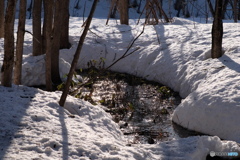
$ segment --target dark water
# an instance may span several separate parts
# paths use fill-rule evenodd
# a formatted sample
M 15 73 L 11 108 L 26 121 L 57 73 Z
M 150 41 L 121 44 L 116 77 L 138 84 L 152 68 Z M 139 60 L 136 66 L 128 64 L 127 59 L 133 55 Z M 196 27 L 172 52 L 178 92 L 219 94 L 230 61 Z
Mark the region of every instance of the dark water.
M 143 143 L 141 144 L 150 143 L 148 144 L 158 143 L 162 141 L 167 141 L 200 134 L 198 133 L 187 130 L 175 124 L 171 120 L 171 115 L 176 107 L 180 104 L 181 98 L 178 94 L 167 87 L 155 82 L 145 80 L 131 75 L 106 71 L 100 74 L 98 70 L 93 69 L 83 70 L 80 74 L 83 78 L 83 82 L 88 82 L 84 86 L 77 89 L 75 87 L 82 84 L 76 84 L 70 93 L 75 96 L 89 101 L 93 104 L 101 104 L 106 112 L 110 113 L 112 116 L 114 121 L 117 123 L 128 140 L 130 144 Z

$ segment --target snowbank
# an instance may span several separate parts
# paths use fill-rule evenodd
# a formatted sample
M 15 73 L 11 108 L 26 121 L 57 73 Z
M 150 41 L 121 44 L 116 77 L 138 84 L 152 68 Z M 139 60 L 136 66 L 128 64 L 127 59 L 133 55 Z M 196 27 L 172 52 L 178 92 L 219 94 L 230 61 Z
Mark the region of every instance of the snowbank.
M 183 25 L 177 25 L 182 18 L 178 18 L 176 24 L 170 25 L 146 26 L 144 34 L 135 42 L 132 50 L 139 47 L 140 49 L 111 68 L 112 70 L 129 73 L 162 83 L 169 86 L 180 93 L 181 97 L 185 98 L 173 115 L 173 121 L 189 129 L 212 135 L 216 135 L 224 139 L 234 140 L 240 142 L 240 128 L 237 124 L 240 120 L 239 116 L 236 116 L 240 113 L 239 78 L 239 66 L 240 62 L 239 41 L 239 24 L 227 23 L 224 24 L 224 33 L 223 46 L 225 53 L 223 57 L 218 59 L 210 59 L 211 37 L 211 24 L 202 24 L 183 21 Z M 82 54 L 80 59 L 78 68 L 85 68 L 87 62 L 93 59 L 98 60 L 102 57 L 107 58 L 105 66 L 109 65 L 124 53 L 130 43 L 142 30 L 142 26 L 131 25 L 129 26 L 120 26 L 112 23 L 108 26 L 101 25 L 96 19 L 91 27 L 91 31 L 86 39 Z M 65 59 L 67 55 L 61 55 Z
M 195 21 L 204 22 L 204 19 L 190 21 L 186 19 L 174 18 L 174 23 L 169 25 L 146 26 L 144 34 L 137 40 L 130 51 L 139 48 L 136 52 L 115 65 L 111 69 L 116 71 L 129 73 L 165 84 L 177 91 L 185 98 L 173 114 L 173 121 L 187 128 L 215 136 L 198 136 L 176 140 L 159 144 L 148 145 L 134 144 L 129 146 L 127 141 L 123 136 L 118 126 L 111 120 L 111 116 L 103 111 L 100 106 L 93 106 L 86 102 L 69 96 L 64 109 L 58 103 L 60 92 L 46 92 L 24 86 L 14 86 L 10 88 L 0 87 L 0 159 L 6 160 L 13 159 L 90 159 L 133 159 L 144 160 L 149 159 L 200 160 L 204 159 L 210 151 L 221 152 L 235 151 L 240 153 L 240 148 L 236 142 L 228 141 L 221 141 L 220 138 L 240 142 L 239 114 L 240 110 L 240 89 L 239 85 L 240 61 L 240 40 L 239 23 L 234 24 L 230 23 L 224 24 L 224 32 L 223 47 L 225 51 L 224 56 L 218 59 L 211 59 L 209 55 L 211 46 L 211 24 L 200 24 Z M 85 68 L 90 60 L 98 60 L 102 57 L 106 58 L 105 64 L 106 68 L 124 53 L 133 39 L 142 31 L 142 25 L 136 26 L 138 15 L 130 20 L 130 26 L 119 25 L 115 20 L 110 20 L 109 25 L 104 25 L 109 7 L 107 1 L 97 8 L 97 17 L 93 22 L 85 42 L 77 68 Z M 22 79 L 23 85 L 41 85 L 45 83 L 45 56 L 32 57 L 32 37 L 29 33 L 25 35 Z M 70 21 L 70 40 L 72 44 L 72 48 L 68 50 L 61 50 L 60 59 L 60 73 L 62 77 L 67 74 L 82 30 L 82 18 L 72 17 Z M 82 16 L 83 2 L 79 5 L 71 2 L 71 16 Z M 0 39 L 0 64 L 3 60 L 3 39 Z M 26 30 L 32 31 L 32 20 L 27 20 Z M 88 9 L 91 3 L 86 3 Z
M 0 105 L 1 109 L 0 116 L 0 159 L 4 160 L 41 159 L 48 160 L 63 159 L 67 159 L 71 160 L 76 159 L 82 160 L 87 159 L 105 160 L 132 159 L 142 160 L 151 159 L 159 159 L 166 160 L 170 159 L 179 160 L 200 160 L 204 159 L 210 151 L 221 152 L 229 152 L 231 151 L 240 152 L 240 148 L 236 142 L 228 141 L 221 141 L 218 137 L 200 136 L 181 139 L 159 144 L 148 145 L 134 144 L 128 147 L 128 143 L 124 138 L 117 124 L 112 121 L 111 116 L 98 106 L 94 106 L 87 102 L 69 96 L 64 109 L 57 104 L 60 96 L 60 92 L 47 92 L 37 89 L 24 86 L 14 86 L 11 88 L 7 88 L 0 86 Z
M 116 71 L 129 73 L 162 83 L 179 92 L 184 99 L 173 115 L 173 121 L 187 128 L 207 134 L 212 135 L 216 135 L 224 139 L 234 140 L 240 142 L 240 128 L 237 124 L 240 120 L 238 113 L 240 113 L 239 78 L 240 51 L 239 46 L 240 41 L 239 23 L 225 23 L 223 45 L 225 52 L 224 56 L 218 59 L 210 59 L 211 37 L 211 24 L 202 24 L 184 19 L 176 18 L 175 23 L 168 25 L 146 26 L 144 34 L 137 40 L 130 51 L 139 48 L 136 52 L 114 65 L 111 69 Z M 120 25 L 116 25 L 114 21 L 110 21 L 109 25 L 105 26 L 100 19 L 94 19 L 83 48 L 77 68 L 86 68 L 89 61 L 93 59 L 99 61 L 101 57 L 106 58 L 105 67 L 111 64 L 125 52 L 131 42 L 142 30 L 142 25 L 137 26 L 133 20 L 129 26 Z M 24 85 L 40 85 L 45 83 L 44 66 L 45 60 L 44 56 L 34 57 L 28 56 L 31 52 L 29 41 L 30 35 L 26 35 L 25 46 L 25 54 L 23 68 L 23 77 L 22 81 Z M 60 59 L 60 71 L 62 76 L 67 74 L 74 54 L 81 31 L 81 18 L 75 18 L 70 19 L 70 39 L 72 44 L 72 48 L 68 50 L 61 50 Z M 31 23 L 28 22 L 27 30 L 31 30 Z
M 239 29 L 239 23 L 224 23 L 224 33 L 223 46 L 225 53 L 223 57 L 218 59 L 213 59 L 209 58 L 211 43 L 211 24 L 200 24 L 196 22 L 194 24 L 186 19 L 176 18 L 175 23 L 168 25 L 146 26 L 144 34 L 137 40 L 130 52 L 138 47 L 139 50 L 116 64 L 111 69 L 115 71 L 124 72 L 147 78 L 164 84 L 179 92 L 182 97 L 185 98 L 173 115 L 173 121 L 189 129 L 212 135 L 216 135 L 222 138 L 239 141 L 240 129 L 237 124 L 240 119 L 237 115 L 240 111 L 239 104 L 239 66 L 240 62 L 239 41 L 240 34 Z M 125 52 L 131 42 L 142 30 L 142 26 L 135 25 L 133 20 L 130 26 L 116 25 L 114 21 L 110 21 L 109 25 L 105 26 L 100 19 L 94 19 L 82 51 L 77 68 L 86 68 L 89 61 L 93 59 L 99 61 L 101 57 L 106 58 L 105 67 L 111 64 Z M 22 81 L 24 85 L 40 85 L 45 83 L 45 78 L 44 56 L 34 57 L 29 56 L 31 49 L 29 43 L 30 35 L 26 35 L 25 46 L 25 54 L 23 66 L 23 77 Z M 70 31 L 72 48 L 68 50 L 61 50 L 60 59 L 60 71 L 62 76 L 67 74 L 74 54 L 81 31 L 81 18 L 74 18 L 70 19 Z M 28 22 L 27 30 L 31 30 L 31 22 Z M 182 25 L 179 25 L 182 19 Z

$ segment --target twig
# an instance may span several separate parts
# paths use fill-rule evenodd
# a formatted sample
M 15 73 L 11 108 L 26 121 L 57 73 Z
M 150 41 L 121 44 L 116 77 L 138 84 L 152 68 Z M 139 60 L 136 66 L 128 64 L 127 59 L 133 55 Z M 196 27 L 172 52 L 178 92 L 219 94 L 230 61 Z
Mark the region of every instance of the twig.
M 115 9 L 113 8 L 117 6 L 118 0 L 113 0 L 115 1 L 112 1 L 111 5 L 108 16 L 106 23 L 107 26 L 108 24 L 108 22 L 112 13 L 112 10 Z
M 25 32 L 31 34 L 29 35 L 33 35 L 31 36 L 39 43 L 41 42 L 36 38 L 34 37 L 33 33 L 31 33 L 31 32 L 27 30 L 22 30 Z
M 138 20 L 137 25 L 139 24 L 141 17 L 143 13 L 146 8 L 146 5 L 145 5 L 140 15 Z M 147 17 L 149 15 L 148 13 Z
M 123 55 L 114 62 L 109 66 L 104 70 L 106 70 L 113 66 L 114 65 L 119 61 L 124 58 L 130 55 L 139 49 L 140 48 L 135 49 L 135 50 L 128 54 L 127 55 L 128 52 L 132 47 L 135 42 L 144 32 L 145 28 L 145 23 L 143 26 L 143 30 L 141 32 L 132 42 Z
M 139 47 L 138 47 L 131 52 L 129 54 L 128 52 L 132 47 L 135 42 L 144 32 L 145 28 L 145 23 L 143 26 L 143 29 L 139 35 L 135 38 L 134 39 L 131 44 L 130 44 L 128 48 L 123 55 L 119 58 L 106 68 L 99 72 L 98 71 L 98 75 L 95 77 L 97 77 L 102 74 L 102 73 L 110 68 L 118 62 L 124 58 L 125 58 L 132 54 L 141 48 Z M 94 81 L 94 79 L 89 79 L 88 81 L 80 84 L 76 89 L 71 92 L 72 93 L 76 92 L 77 90 L 85 85 Z
M 101 38 L 101 36 L 100 36 L 95 33 L 90 29 L 89 30 L 90 32 L 99 38 Z

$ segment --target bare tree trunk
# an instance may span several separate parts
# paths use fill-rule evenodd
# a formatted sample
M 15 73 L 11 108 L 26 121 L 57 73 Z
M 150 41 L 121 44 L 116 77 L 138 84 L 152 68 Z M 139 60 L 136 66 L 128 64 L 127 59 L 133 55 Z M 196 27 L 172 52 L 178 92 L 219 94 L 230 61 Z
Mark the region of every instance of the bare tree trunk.
M 162 2 L 158 2 L 158 0 L 155 0 L 155 3 L 158 8 L 158 9 L 161 14 L 161 16 L 162 14 L 166 22 L 170 22 L 169 18 L 167 16 L 162 7 Z
M 32 8 L 33 0 L 31 0 L 29 7 L 28 6 L 27 10 L 29 13 L 28 19 L 31 19 L 32 15 Z
M 117 9 L 119 1 L 120 0 L 116 0 L 116 2 L 110 16 L 110 18 L 115 18 L 116 17 Z
M 48 4 L 46 0 L 43 0 L 44 15 L 43 23 L 42 34 L 42 53 L 45 54 L 46 52 L 46 25 L 47 21 L 46 20 L 50 18 L 47 16 L 50 16 L 46 14 L 47 8 L 48 8 Z M 52 13 L 50 14 L 53 14 L 53 10 Z M 52 20 L 51 23 L 52 25 Z
M 150 4 L 151 6 L 150 1 L 151 0 L 146 0 L 146 4 L 145 9 L 146 13 L 144 14 L 146 15 L 145 18 L 145 24 L 150 24 L 150 22 L 151 16 L 150 18 L 151 14 L 151 9 Z
M 214 13 L 215 15 L 214 11 L 211 1 L 212 0 L 207 0 L 209 8 L 210 11 L 213 17 L 214 17 Z
M 27 1 L 25 0 L 20 0 L 20 9 L 19 16 L 18 31 L 17 35 L 16 52 L 16 56 L 14 74 L 14 83 L 17 85 L 21 84 L 22 68 L 22 64 L 23 46 L 24 41 L 25 27 L 26 13 L 26 9 Z
M 52 49 L 51 56 L 55 58 L 52 58 L 51 61 L 51 71 L 52 81 L 54 85 L 60 84 L 62 82 L 59 73 L 59 56 L 60 42 L 62 22 L 62 6 L 61 6 L 63 3 L 59 1 L 61 0 L 56 0 L 54 6 L 55 6 L 54 13 L 54 23 L 53 34 L 52 45 Z
M 3 65 L 1 69 L 1 84 L 6 87 L 11 87 L 12 85 L 12 75 L 13 71 L 14 55 L 14 24 L 15 14 L 16 4 L 16 0 L 8 0 L 6 13 L 5 17 L 4 36 L 4 56 Z
M 81 51 L 84 41 L 90 26 L 94 12 L 96 8 L 98 0 L 94 0 L 90 13 L 87 20 L 86 25 L 82 34 L 79 41 L 77 49 L 74 56 L 68 76 L 66 84 L 64 88 L 64 90 L 61 96 L 59 103 L 59 105 L 63 107 L 65 103 L 69 90 L 70 85 L 72 80 L 73 75 L 78 61 Z
M 114 16 L 112 16 L 113 12 L 113 9 L 116 8 L 117 4 L 117 1 L 119 0 L 112 0 L 111 3 L 110 9 L 108 15 L 107 22 L 106 20 L 106 25 L 108 25 L 109 18 L 115 18 L 115 14 Z
M 4 13 L 5 7 L 4 2 L 5 4 L 4 0 L 0 0 L 0 38 L 3 38 L 4 36 Z
M 146 3 L 145 10 L 146 8 L 146 15 L 145 22 L 146 24 L 150 24 L 155 25 L 159 23 L 159 17 L 163 15 L 166 22 L 169 22 L 169 19 L 165 13 L 162 7 L 161 2 L 160 2 L 157 0 L 147 0 Z M 159 13 L 161 14 L 156 14 Z
M 140 9 L 141 9 L 142 0 L 140 0 L 139 7 L 138 5 L 137 13 L 141 13 Z
M 234 0 L 234 6 L 233 10 L 234 14 L 234 22 L 237 23 L 238 19 L 238 12 L 237 5 L 238 7 L 237 2 L 239 0 Z
M 227 5 L 229 4 L 229 0 L 224 0 L 223 9 L 223 13 L 222 17 L 223 15 L 222 19 L 225 19 L 225 14 L 227 10 Z
M 238 0 L 238 20 L 240 20 L 240 0 Z
M 41 14 L 42 4 L 42 0 L 34 0 L 33 7 L 33 20 L 32 18 L 33 24 L 32 23 L 33 31 L 33 56 L 37 56 L 42 54 L 42 43 L 41 26 Z
M 119 2 L 119 6 L 120 18 L 120 22 L 121 24 L 125 24 L 128 25 L 129 24 L 128 20 L 129 22 L 129 18 L 128 15 L 129 17 L 128 12 L 128 0 L 120 0 Z
M 69 12 L 69 0 L 64 0 L 60 3 L 62 3 L 61 8 L 62 6 L 61 13 L 62 11 L 62 16 L 61 21 L 62 19 L 61 32 L 60 45 L 60 49 L 67 48 L 65 49 L 69 49 L 71 46 L 70 42 L 69 41 L 69 15 L 70 17 Z
M 51 36 L 52 38 L 52 31 L 53 13 L 53 1 L 51 0 L 44 0 L 44 23 L 45 33 L 46 47 L 46 61 L 45 65 L 46 71 L 45 78 L 46 76 L 46 89 L 47 91 L 51 91 L 52 89 L 51 69 L 51 61 L 52 43 Z
M 212 58 L 218 58 L 222 56 L 222 45 L 223 29 L 222 15 L 223 9 L 222 11 L 223 4 L 223 0 L 216 0 L 215 8 L 215 12 L 213 24 L 212 29 L 212 47 L 211 54 Z

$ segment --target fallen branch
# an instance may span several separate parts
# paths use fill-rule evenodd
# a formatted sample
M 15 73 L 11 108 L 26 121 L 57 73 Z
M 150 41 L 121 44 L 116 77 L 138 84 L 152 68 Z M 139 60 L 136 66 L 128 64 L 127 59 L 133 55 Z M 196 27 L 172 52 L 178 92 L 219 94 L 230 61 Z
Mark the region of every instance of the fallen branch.
M 133 40 L 125 52 L 121 57 L 116 60 L 110 65 L 106 68 L 99 72 L 98 71 L 98 75 L 96 75 L 96 77 L 100 76 L 102 73 L 110 68 L 118 62 L 123 59 L 129 56 L 141 48 L 139 47 L 138 47 L 132 51 L 133 52 L 128 53 L 129 51 L 132 47 L 136 41 L 144 32 L 145 28 L 145 24 L 144 23 L 143 28 L 140 34 L 135 38 Z M 79 85 L 76 89 L 71 92 L 72 93 L 76 92 L 77 90 L 87 84 L 91 83 L 96 79 L 90 79 L 86 82 L 84 82 Z
M 39 43 L 41 42 L 36 38 L 34 37 L 33 33 L 31 33 L 31 32 L 27 30 L 22 30 L 25 32 L 31 34 L 29 35 L 33 35 L 31 36 Z
M 132 54 L 139 49 L 141 48 L 139 47 L 137 48 L 133 51 L 128 54 L 127 54 L 134 44 L 137 39 L 144 33 L 145 27 L 145 23 L 143 26 L 143 29 L 139 35 L 135 38 L 134 39 L 123 55 L 115 61 L 109 66 L 104 70 L 106 70 L 110 68 L 122 59 L 123 59 Z

